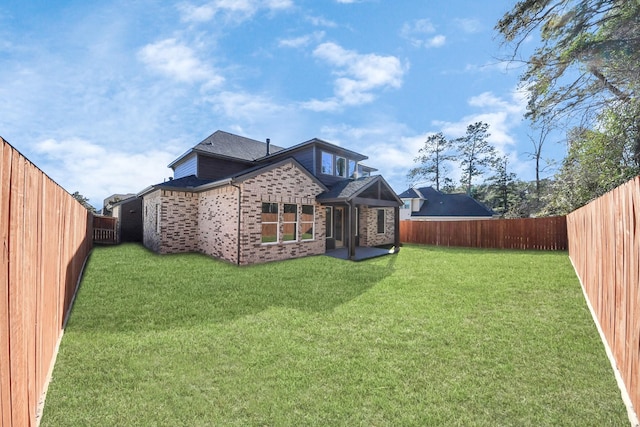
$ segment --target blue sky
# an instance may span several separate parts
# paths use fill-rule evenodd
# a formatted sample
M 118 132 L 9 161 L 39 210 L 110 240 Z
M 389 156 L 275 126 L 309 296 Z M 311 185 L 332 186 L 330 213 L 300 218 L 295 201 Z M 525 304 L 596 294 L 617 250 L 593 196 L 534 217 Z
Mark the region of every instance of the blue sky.
M 3 0 L 0 4 L 0 135 L 71 193 L 78 190 L 99 208 L 108 194 L 137 192 L 172 175 L 168 163 L 218 129 L 287 147 L 317 137 L 368 155 L 367 165 L 376 167 L 398 193 L 410 186 L 405 176 L 428 134 L 442 131 L 449 139 L 463 135 L 467 125 L 479 120 L 489 123 L 492 143 L 510 158 L 510 167 L 521 179 L 532 180 L 535 170 L 526 153 L 531 151 L 530 128 L 524 120 L 525 94 L 517 88 L 519 68 L 498 59 L 507 56 L 493 27 L 515 1 L 438 0 L 397 2 L 378 0 L 224 0 L 204 1 L 108 0 L 47 1 Z M 561 144 L 548 143 L 543 157 L 556 158 L 563 155 Z

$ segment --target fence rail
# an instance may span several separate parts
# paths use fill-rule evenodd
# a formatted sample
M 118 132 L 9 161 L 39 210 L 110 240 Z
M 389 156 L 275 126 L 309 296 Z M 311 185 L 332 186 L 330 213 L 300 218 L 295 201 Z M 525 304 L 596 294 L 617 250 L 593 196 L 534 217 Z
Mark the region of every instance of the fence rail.
M 42 394 L 49 380 L 64 322 L 72 302 L 80 275 L 91 246 L 91 215 L 84 207 L 0 137 L 0 236 L 2 240 L 2 264 L 0 268 L 0 425 L 7 427 L 36 426 Z
M 568 215 L 569 254 L 590 303 L 613 356 L 632 403 L 637 412 L 640 407 L 640 207 L 640 176 L 630 181 L 589 204 Z
M 564 250 L 568 248 L 566 217 L 558 216 L 559 217 L 512 219 L 449 221 L 400 221 L 400 242 L 446 246 L 511 249 Z

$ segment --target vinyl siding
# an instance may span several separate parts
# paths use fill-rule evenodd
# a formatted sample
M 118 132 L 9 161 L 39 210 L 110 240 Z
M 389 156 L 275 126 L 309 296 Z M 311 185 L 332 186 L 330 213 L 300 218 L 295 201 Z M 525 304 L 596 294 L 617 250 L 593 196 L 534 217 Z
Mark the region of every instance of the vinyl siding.
M 193 155 L 182 163 L 176 166 L 174 170 L 174 179 L 176 179 L 191 175 L 197 175 L 197 155 Z

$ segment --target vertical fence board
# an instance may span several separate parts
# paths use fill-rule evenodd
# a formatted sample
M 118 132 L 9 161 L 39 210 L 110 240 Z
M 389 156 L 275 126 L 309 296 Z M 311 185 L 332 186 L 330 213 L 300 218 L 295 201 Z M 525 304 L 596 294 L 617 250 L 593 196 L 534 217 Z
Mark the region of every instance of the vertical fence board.
M 35 426 L 38 422 L 38 414 L 42 396 L 49 379 L 57 345 L 62 333 L 62 319 L 72 300 L 84 262 L 92 246 L 92 216 L 69 194 L 56 184 L 34 165 L 0 137 L 0 235 L 2 239 L 2 262 L 0 272 L 0 426 L 5 427 Z
M 24 209 L 24 171 L 25 159 L 18 156 L 13 156 L 11 170 L 10 196 L 9 255 L 9 297 L 10 333 L 9 337 L 10 353 L 12 425 L 17 426 L 28 426 L 28 389 L 26 360 L 27 360 L 25 311 L 22 307 L 25 301 L 25 286 L 22 265 L 22 261 L 24 254 Z
M 566 217 L 512 219 L 490 220 L 436 221 L 411 221 L 405 220 L 400 222 L 400 240 L 404 243 L 411 243 L 447 246 L 511 249 L 566 250 L 568 246 Z
M 12 157 L 13 151 L 0 140 L 0 178 L 2 185 L 0 185 L 0 235 L 2 243 L 2 264 L 0 268 L 0 421 L 3 426 L 11 426 L 11 405 L 10 368 L 9 327 L 10 323 L 9 302 L 9 242 L 10 204 L 10 188 Z
M 612 353 L 632 403 L 637 412 L 640 407 L 640 289 L 640 176 L 634 179 L 570 214 L 567 219 L 569 239 L 569 253 L 590 302 Z

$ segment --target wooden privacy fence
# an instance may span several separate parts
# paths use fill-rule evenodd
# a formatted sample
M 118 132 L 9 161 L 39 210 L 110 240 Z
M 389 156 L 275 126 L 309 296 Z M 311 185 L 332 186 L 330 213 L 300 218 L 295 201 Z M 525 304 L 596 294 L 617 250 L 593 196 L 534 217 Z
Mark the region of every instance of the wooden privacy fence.
M 580 279 L 588 299 L 613 356 L 632 403 L 637 412 L 640 407 L 640 193 L 640 176 L 608 193 L 584 207 L 568 215 L 569 255 Z
M 113 217 L 94 216 L 93 221 L 93 242 L 101 244 L 115 244 L 118 242 L 117 227 L 117 218 Z
M 0 425 L 7 427 L 36 426 L 40 401 L 50 376 L 64 322 L 72 302 L 81 272 L 91 247 L 91 214 L 70 195 L 0 137 L 0 235 L 2 239 L 2 264 L 0 274 Z
M 450 221 L 400 221 L 400 240 L 404 243 L 411 243 L 446 246 L 511 249 L 564 250 L 568 248 L 567 239 L 566 216 L 557 217 L 512 219 L 476 220 Z

